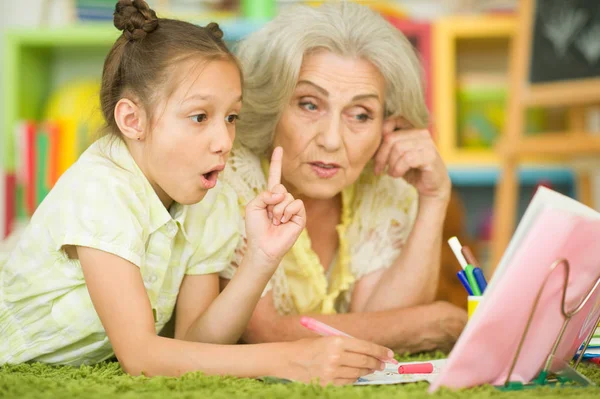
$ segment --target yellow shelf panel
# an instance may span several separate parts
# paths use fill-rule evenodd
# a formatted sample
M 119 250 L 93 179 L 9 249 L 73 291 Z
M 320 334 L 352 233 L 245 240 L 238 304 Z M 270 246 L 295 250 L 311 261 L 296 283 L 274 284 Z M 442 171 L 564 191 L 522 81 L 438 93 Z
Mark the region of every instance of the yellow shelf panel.
M 442 18 L 435 23 L 433 34 L 433 58 L 436 65 L 444 65 L 433 69 L 434 86 L 434 101 L 437 144 L 440 153 L 446 162 L 459 165 L 475 164 L 496 166 L 499 160 L 498 155 L 492 150 L 474 150 L 459 148 L 458 143 L 456 94 L 457 96 L 457 41 L 467 39 L 511 39 L 516 29 L 515 17 L 511 15 L 490 16 L 452 16 Z
M 516 29 L 516 20 L 514 16 L 510 15 L 504 15 L 500 16 L 492 15 L 486 16 L 452 16 L 443 18 L 438 21 L 436 25 L 443 29 L 454 38 L 468 39 L 501 37 L 509 37 L 513 35 Z

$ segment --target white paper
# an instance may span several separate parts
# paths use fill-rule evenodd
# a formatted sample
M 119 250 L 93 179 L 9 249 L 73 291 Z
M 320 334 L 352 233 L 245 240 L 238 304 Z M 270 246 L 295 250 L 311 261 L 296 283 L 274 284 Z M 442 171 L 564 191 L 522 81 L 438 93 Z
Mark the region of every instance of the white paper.
M 446 363 L 446 359 L 437 359 L 439 360 L 422 361 L 399 363 L 395 368 L 396 371 L 388 370 L 380 371 L 361 377 L 353 385 L 384 385 L 408 383 L 422 381 L 426 381 L 430 383 L 437 377 Z M 399 374 L 397 371 L 397 367 L 410 364 L 419 364 L 421 363 L 432 363 L 434 368 L 433 372 L 429 374 Z

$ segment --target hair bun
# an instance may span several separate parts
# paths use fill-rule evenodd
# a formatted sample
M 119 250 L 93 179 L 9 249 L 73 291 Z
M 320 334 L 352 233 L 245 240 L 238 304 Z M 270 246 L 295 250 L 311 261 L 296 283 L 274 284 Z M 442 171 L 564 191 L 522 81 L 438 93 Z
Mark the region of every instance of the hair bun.
M 143 0 L 119 0 L 116 5 L 114 15 L 114 26 L 118 29 L 122 31 L 124 36 L 131 41 L 140 40 L 153 31 L 158 27 L 158 19 L 155 12 L 149 8 L 148 4 Z
M 224 34 L 223 33 L 218 24 L 219 23 L 211 22 L 205 27 L 214 37 L 218 39 L 222 39 Z

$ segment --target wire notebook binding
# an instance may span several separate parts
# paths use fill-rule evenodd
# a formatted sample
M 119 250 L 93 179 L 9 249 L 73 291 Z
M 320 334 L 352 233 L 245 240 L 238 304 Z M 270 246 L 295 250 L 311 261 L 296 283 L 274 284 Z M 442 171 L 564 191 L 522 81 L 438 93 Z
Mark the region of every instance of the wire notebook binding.
M 595 384 L 577 371 L 577 368 L 580 363 L 587 348 L 594 334 L 595 327 L 592 329 L 572 368 L 568 364 L 563 362 L 565 368 L 562 376 L 553 379 L 549 379 L 549 372 L 553 361 L 560 360 L 555 358 L 555 354 L 560 344 L 566 329 L 572 317 L 579 313 L 593 295 L 600 285 L 600 276 L 598 276 L 593 286 L 588 292 L 584 299 L 571 311 L 565 310 L 565 302 L 569 279 L 570 268 L 568 259 L 560 258 L 552 263 L 550 270 L 538 292 L 514 358 L 503 386 L 497 387 L 506 390 L 519 390 L 529 387 L 535 387 L 541 385 L 549 385 L 553 383 L 570 382 L 574 382 L 584 386 Z M 560 265 L 564 265 L 565 271 L 565 277 L 562 291 L 561 312 L 565 320 L 550 353 L 546 360 L 544 368 L 536 378 L 526 385 L 519 382 L 511 382 L 510 379 L 518 360 L 525 340 L 542 294 L 550 276 Z M 600 320 L 600 312 L 593 325 L 597 327 Z

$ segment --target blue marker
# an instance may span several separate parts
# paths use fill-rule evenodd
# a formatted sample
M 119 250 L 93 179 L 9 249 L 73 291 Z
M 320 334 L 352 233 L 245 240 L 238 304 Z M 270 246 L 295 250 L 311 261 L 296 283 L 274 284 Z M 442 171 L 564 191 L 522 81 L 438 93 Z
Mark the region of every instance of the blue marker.
M 473 296 L 473 292 L 468 282 L 468 280 L 466 274 L 464 270 L 460 270 L 462 271 L 457 272 L 457 276 L 464 287 L 468 293 L 469 296 Z
M 481 292 L 482 295 L 487 287 L 487 283 L 484 275 L 481 269 L 477 267 L 473 269 L 473 274 L 477 283 L 478 286 Z

